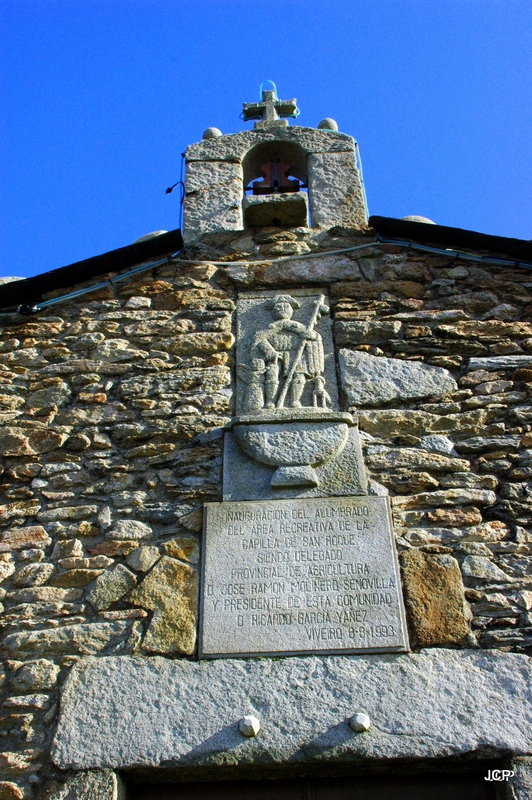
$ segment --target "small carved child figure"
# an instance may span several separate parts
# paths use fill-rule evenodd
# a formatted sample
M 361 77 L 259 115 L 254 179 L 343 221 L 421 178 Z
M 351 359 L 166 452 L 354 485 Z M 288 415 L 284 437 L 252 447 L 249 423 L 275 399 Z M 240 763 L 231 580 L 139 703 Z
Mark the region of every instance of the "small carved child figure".
M 242 403 L 242 410 L 246 412 L 262 410 L 265 402 L 264 397 L 264 375 L 266 368 L 264 360 L 259 358 L 252 358 L 249 366 L 244 364 L 239 364 L 241 380 L 246 383 L 246 387 L 244 391 Z
M 331 403 L 331 398 L 325 388 L 325 379 L 321 376 L 317 376 L 310 381 L 312 396 L 312 405 L 316 408 L 328 408 Z

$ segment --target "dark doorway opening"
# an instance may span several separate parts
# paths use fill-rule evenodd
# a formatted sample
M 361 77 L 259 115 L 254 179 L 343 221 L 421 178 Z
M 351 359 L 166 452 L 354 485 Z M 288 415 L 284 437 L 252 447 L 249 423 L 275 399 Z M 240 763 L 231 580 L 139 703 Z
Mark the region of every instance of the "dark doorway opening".
M 387 776 L 311 777 L 278 780 L 206 782 L 202 783 L 159 784 L 129 787 L 128 800 L 243 800 L 341 800 L 496 800 L 497 794 L 494 783 L 483 779 L 488 775 L 488 768 L 478 772 L 463 774 L 435 774 Z

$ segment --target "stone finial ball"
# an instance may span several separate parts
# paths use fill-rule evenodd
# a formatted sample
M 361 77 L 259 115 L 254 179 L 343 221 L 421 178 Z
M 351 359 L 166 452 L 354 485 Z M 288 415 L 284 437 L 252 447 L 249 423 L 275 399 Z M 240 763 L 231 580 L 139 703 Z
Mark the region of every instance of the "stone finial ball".
M 358 712 L 353 715 L 349 720 L 349 724 L 352 730 L 356 732 L 363 732 L 368 730 L 371 726 L 371 722 L 370 717 L 366 714 L 362 712 Z
M 436 224 L 435 222 L 425 217 L 417 215 L 410 215 L 402 218 L 403 221 L 407 221 L 418 222 L 428 224 Z
M 21 276 L 7 276 L 5 277 L 0 277 L 0 285 L 3 285 L 12 282 L 22 280 L 26 279 L 25 278 Z
M 338 131 L 338 124 L 334 119 L 330 118 L 323 118 L 318 125 L 318 129 Z
M 154 231 L 144 235 L 134 240 L 133 244 L 144 242 L 163 234 L 169 232 L 165 230 L 157 230 L 159 231 Z
M 239 723 L 239 729 L 241 734 L 247 737 L 255 737 L 259 733 L 261 726 L 260 721 L 256 716 L 249 715 L 242 718 Z
M 217 138 L 222 136 L 222 133 L 218 128 L 214 127 L 209 127 L 204 131 L 202 139 L 210 139 Z

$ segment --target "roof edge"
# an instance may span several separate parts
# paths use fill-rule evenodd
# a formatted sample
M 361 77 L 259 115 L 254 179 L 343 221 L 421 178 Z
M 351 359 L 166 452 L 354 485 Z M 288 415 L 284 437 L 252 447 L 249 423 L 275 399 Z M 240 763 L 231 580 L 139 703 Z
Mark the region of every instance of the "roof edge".
M 15 281 L 0 286 L 0 308 L 30 304 L 41 299 L 44 294 L 59 289 L 66 289 L 110 272 L 115 272 L 124 270 L 152 259 L 175 253 L 183 248 L 183 239 L 179 228 L 141 242 L 138 242 L 118 249 L 28 278 Z
M 410 240 L 423 244 L 448 248 L 462 248 L 478 251 L 488 251 L 495 254 L 503 254 L 517 261 L 532 262 L 532 241 L 481 233 L 464 229 L 379 216 L 371 216 L 368 224 L 379 233 L 387 237 L 405 240 Z

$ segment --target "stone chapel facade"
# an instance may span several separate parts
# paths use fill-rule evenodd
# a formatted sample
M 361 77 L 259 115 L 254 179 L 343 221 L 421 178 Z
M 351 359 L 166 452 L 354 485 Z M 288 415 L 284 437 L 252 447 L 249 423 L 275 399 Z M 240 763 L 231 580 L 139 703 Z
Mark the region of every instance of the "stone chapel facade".
M 414 220 L 367 217 L 354 140 L 326 119 L 317 129 L 287 124 L 296 104 L 264 91 L 262 103 L 244 105 L 244 120 L 257 120 L 253 129 L 226 136 L 213 128 L 187 149 L 183 231 L 166 232 L 85 262 L 0 286 L 0 577 L 2 673 L 0 800 L 106 800 L 216 796 L 355 798 L 413 797 L 532 798 L 532 405 L 532 244 Z

